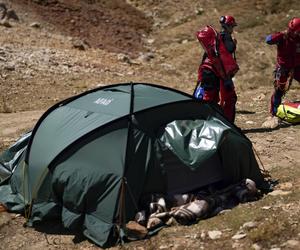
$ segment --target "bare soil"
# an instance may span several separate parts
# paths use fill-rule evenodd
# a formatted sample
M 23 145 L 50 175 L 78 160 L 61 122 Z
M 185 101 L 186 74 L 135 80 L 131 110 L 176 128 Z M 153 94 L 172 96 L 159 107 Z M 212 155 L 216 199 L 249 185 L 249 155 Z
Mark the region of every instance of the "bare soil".
M 285 249 L 300 249 L 300 228 L 299 224 L 300 212 L 300 127 L 283 124 L 276 130 L 263 129 L 261 125 L 267 117 L 269 101 L 272 91 L 272 73 L 275 61 L 276 48 L 265 45 L 264 36 L 275 31 L 284 29 L 292 16 L 300 16 L 300 7 L 298 1 L 288 0 L 250 0 L 230 1 L 186 0 L 180 1 L 138 0 L 21 0 L 7 1 L 1 0 L 17 12 L 20 22 L 10 21 L 12 27 L 0 26 L 0 150 L 5 149 L 23 133 L 32 128 L 42 114 L 54 104 L 75 94 L 100 86 L 128 81 L 154 83 L 175 88 L 192 94 L 196 81 L 198 65 L 203 52 L 195 37 L 195 32 L 206 24 L 210 24 L 218 28 L 218 19 L 220 15 L 229 13 L 237 18 L 238 26 L 234 34 L 238 41 L 237 57 L 241 68 L 235 78 L 235 83 L 238 96 L 236 123 L 251 140 L 263 167 L 270 171 L 273 178 L 280 180 L 275 190 L 258 201 L 240 205 L 232 210 L 191 226 L 175 226 L 164 229 L 150 239 L 128 243 L 122 247 L 118 246 L 111 249 Z M 81 237 L 75 236 L 61 228 L 57 223 L 53 222 L 43 228 L 37 229 L 23 227 L 25 220 L 23 216 L 2 212 L 0 216 L 0 249 L 98 249 L 95 245 Z M 295 81 L 285 99 L 299 101 L 300 85 Z M 214 230 L 222 231 L 220 239 L 210 239 L 209 232 Z M 231 237 L 242 232 L 247 235 L 237 241 Z M 242 227 L 245 222 L 255 222 L 255 226 L 251 228 Z

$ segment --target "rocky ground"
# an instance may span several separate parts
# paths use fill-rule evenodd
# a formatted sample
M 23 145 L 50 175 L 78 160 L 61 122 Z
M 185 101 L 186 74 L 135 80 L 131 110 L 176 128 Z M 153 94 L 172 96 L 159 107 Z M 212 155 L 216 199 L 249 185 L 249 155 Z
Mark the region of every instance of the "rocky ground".
M 300 212 L 300 127 L 283 124 L 276 130 L 263 129 L 261 125 L 268 115 L 268 104 L 272 89 L 272 74 L 275 58 L 275 48 L 264 45 L 264 35 L 274 31 L 284 29 L 291 16 L 300 16 L 300 7 L 297 1 L 248 0 L 232 1 L 184 0 L 180 1 L 138 0 L 112 0 L 108 1 L 86 0 L 25 0 L 1 1 L 15 12 L 19 19 L 1 20 L 0 31 L 0 150 L 4 149 L 12 143 L 24 132 L 32 128 L 42 113 L 59 101 L 68 97 L 96 87 L 113 83 L 133 81 L 154 83 L 171 87 L 187 92 L 192 93 L 196 81 L 198 64 L 203 51 L 195 38 L 195 33 L 199 27 L 209 24 L 218 27 L 218 16 L 229 13 L 235 16 L 239 25 L 234 34 L 238 41 L 237 57 L 241 68 L 235 79 L 238 96 L 236 123 L 251 140 L 263 167 L 279 182 L 274 191 L 256 202 L 241 205 L 231 210 L 192 226 L 175 226 L 164 229 L 157 235 L 143 241 L 132 242 L 125 245 L 125 249 L 300 249 L 300 228 L 299 224 Z M 2 212 L 0 216 L 0 249 L 97 249 L 94 245 L 84 239 L 79 239 L 54 224 L 46 230 L 37 230 L 23 227 L 25 220 L 22 216 Z M 295 82 L 285 99 L 299 101 L 300 85 Z

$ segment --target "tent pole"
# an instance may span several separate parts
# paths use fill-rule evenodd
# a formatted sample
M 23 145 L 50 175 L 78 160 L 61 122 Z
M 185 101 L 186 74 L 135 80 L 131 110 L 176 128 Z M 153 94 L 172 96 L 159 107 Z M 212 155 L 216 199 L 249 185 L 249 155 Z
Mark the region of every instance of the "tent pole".
M 125 163 L 123 175 L 124 177 L 129 164 L 128 160 L 130 144 L 130 140 L 132 133 L 132 122 L 134 107 L 134 86 L 133 82 L 131 82 L 130 89 L 130 105 L 129 109 L 128 124 L 127 139 L 126 146 L 125 159 Z
M 125 181 L 124 176 L 121 180 L 121 186 L 120 195 L 119 206 L 119 210 L 118 214 L 119 216 L 118 221 L 118 225 L 122 228 L 124 226 L 124 222 L 125 218 L 123 215 L 123 211 L 125 206 Z
M 130 84 L 130 104 L 129 108 L 128 125 L 127 138 L 125 156 L 125 160 L 123 174 L 121 181 L 122 181 L 121 185 L 120 194 L 119 206 L 118 217 L 118 223 L 121 229 L 126 227 L 125 226 L 126 216 L 125 209 L 125 205 L 126 179 L 125 174 L 129 164 L 129 160 L 128 160 L 130 145 L 130 140 L 132 133 L 132 118 L 134 107 L 134 85 L 132 81 Z
M 25 177 L 26 171 L 28 171 L 28 166 L 24 160 L 22 165 L 23 175 L 23 193 L 24 211 L 24 216 L 27 222 L 28 222 L 29 219 L 31 214 L 32 204 L 33 202 L 32 197 L 29 197 L 29 183 L 28 174 L 27 176 L 26 174 L 27 178 Z M 26 201 L 26 187 L 27 189 L 28 198 L 29 202 L 29 207 L 27 206 Z M 27 182 L 27 187 L 26 186 L 25 178 L 26 178 Z

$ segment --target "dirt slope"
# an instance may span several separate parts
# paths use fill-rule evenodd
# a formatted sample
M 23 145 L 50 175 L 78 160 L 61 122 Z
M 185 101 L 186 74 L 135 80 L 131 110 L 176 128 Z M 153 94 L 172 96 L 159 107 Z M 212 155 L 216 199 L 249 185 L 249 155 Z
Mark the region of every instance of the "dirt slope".
M 20 134 L 31 128 L 44 111 L 60 100 L 95 87 L 112 83 L 133 81 L 154 83 L 172 87 L 192 94 L 196 80 L 198 64 L 203 51 L 194 37 L 197 29 L 209 23 L 217 28 L 219 15 L 228 14 L 235 15 L 238 25 L 234 35 L 238 41 L 237 57 L 241 68 L 235 78 L 238 97 L 236 124 L 242 129 L 251 140 L 263 164 L 280 183 L 275 192 L 254 203 L 244 204 L 228 212 L 189 227 L 176 226 L 165 229 L 149 240 L 135 242 L 125 245 L 125 249 L 269 249 L 300 249 L 300 194 L 300 131 L 299 126 L 282 126 L 277 130 L 270 131 L 260 128 L 268 113 L 268 105 L 272 87 L 272 72 L 275 60 L 275 48 L 264 44 L 264 38 L 266 34 L 285 28 L 289 19 L 294 16 L 300 16 L 300 6 L 297 0 L 247 0 L 233 1 L 217 0 L 213 1 L 205 0 L 126 0 L 18 0 L 8 1 L 0 0 L 15 10 L 20 22 L 10 21 L 12 27 L 0 26 L 0 149 L 4 149 L 18 138 Z M 56 224 L 46 233 L 22 227 L 25 218 L 5 213 L 0 213 L 0 249 L 97 249 L 94 245 L 83 239 L 78 239 L 68 232 L 56 233 L 61 230 Z M 299 99 L 300 87 L 295 81 L 286 98 L 292 100 Z M 209 232 L 214 230 L 222 231 L 221 239 L 210 239 Z M 247 235 L 239 240 L 233 240 L 232 236 L 242 232 Z M 255 222 L 254 228 L 244 228 L 243 223 Z

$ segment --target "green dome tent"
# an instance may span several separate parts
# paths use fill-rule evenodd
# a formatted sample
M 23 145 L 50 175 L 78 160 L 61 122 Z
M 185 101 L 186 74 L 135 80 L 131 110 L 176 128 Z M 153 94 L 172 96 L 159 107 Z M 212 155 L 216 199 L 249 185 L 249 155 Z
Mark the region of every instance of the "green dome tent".
M 216 106 L 196 100 L 190 95 L 168 88 L 156 85 L 140 83 L 125 83 L 98 88 L 60 102 L 49 109 L 40 119 L 32 131 L 0 156 L 0 202 L 6 204 L 10 211 L 24 211 L 32 224 L 49 219 L 60 218 L 64 226 L 71 229 L 81 229 L 84 235 L 102 247 L 110 246 L 116 243 L 125 223 L 133 219 L 138 209 L 139 200 L 146 194 L 161 193 L 184 193 L 216 182 L 235 183 L 245 178 L 253 179 L 258 186 L 264 181 L 252 150 L 251 142 L 234 125 L 227 121 Z

